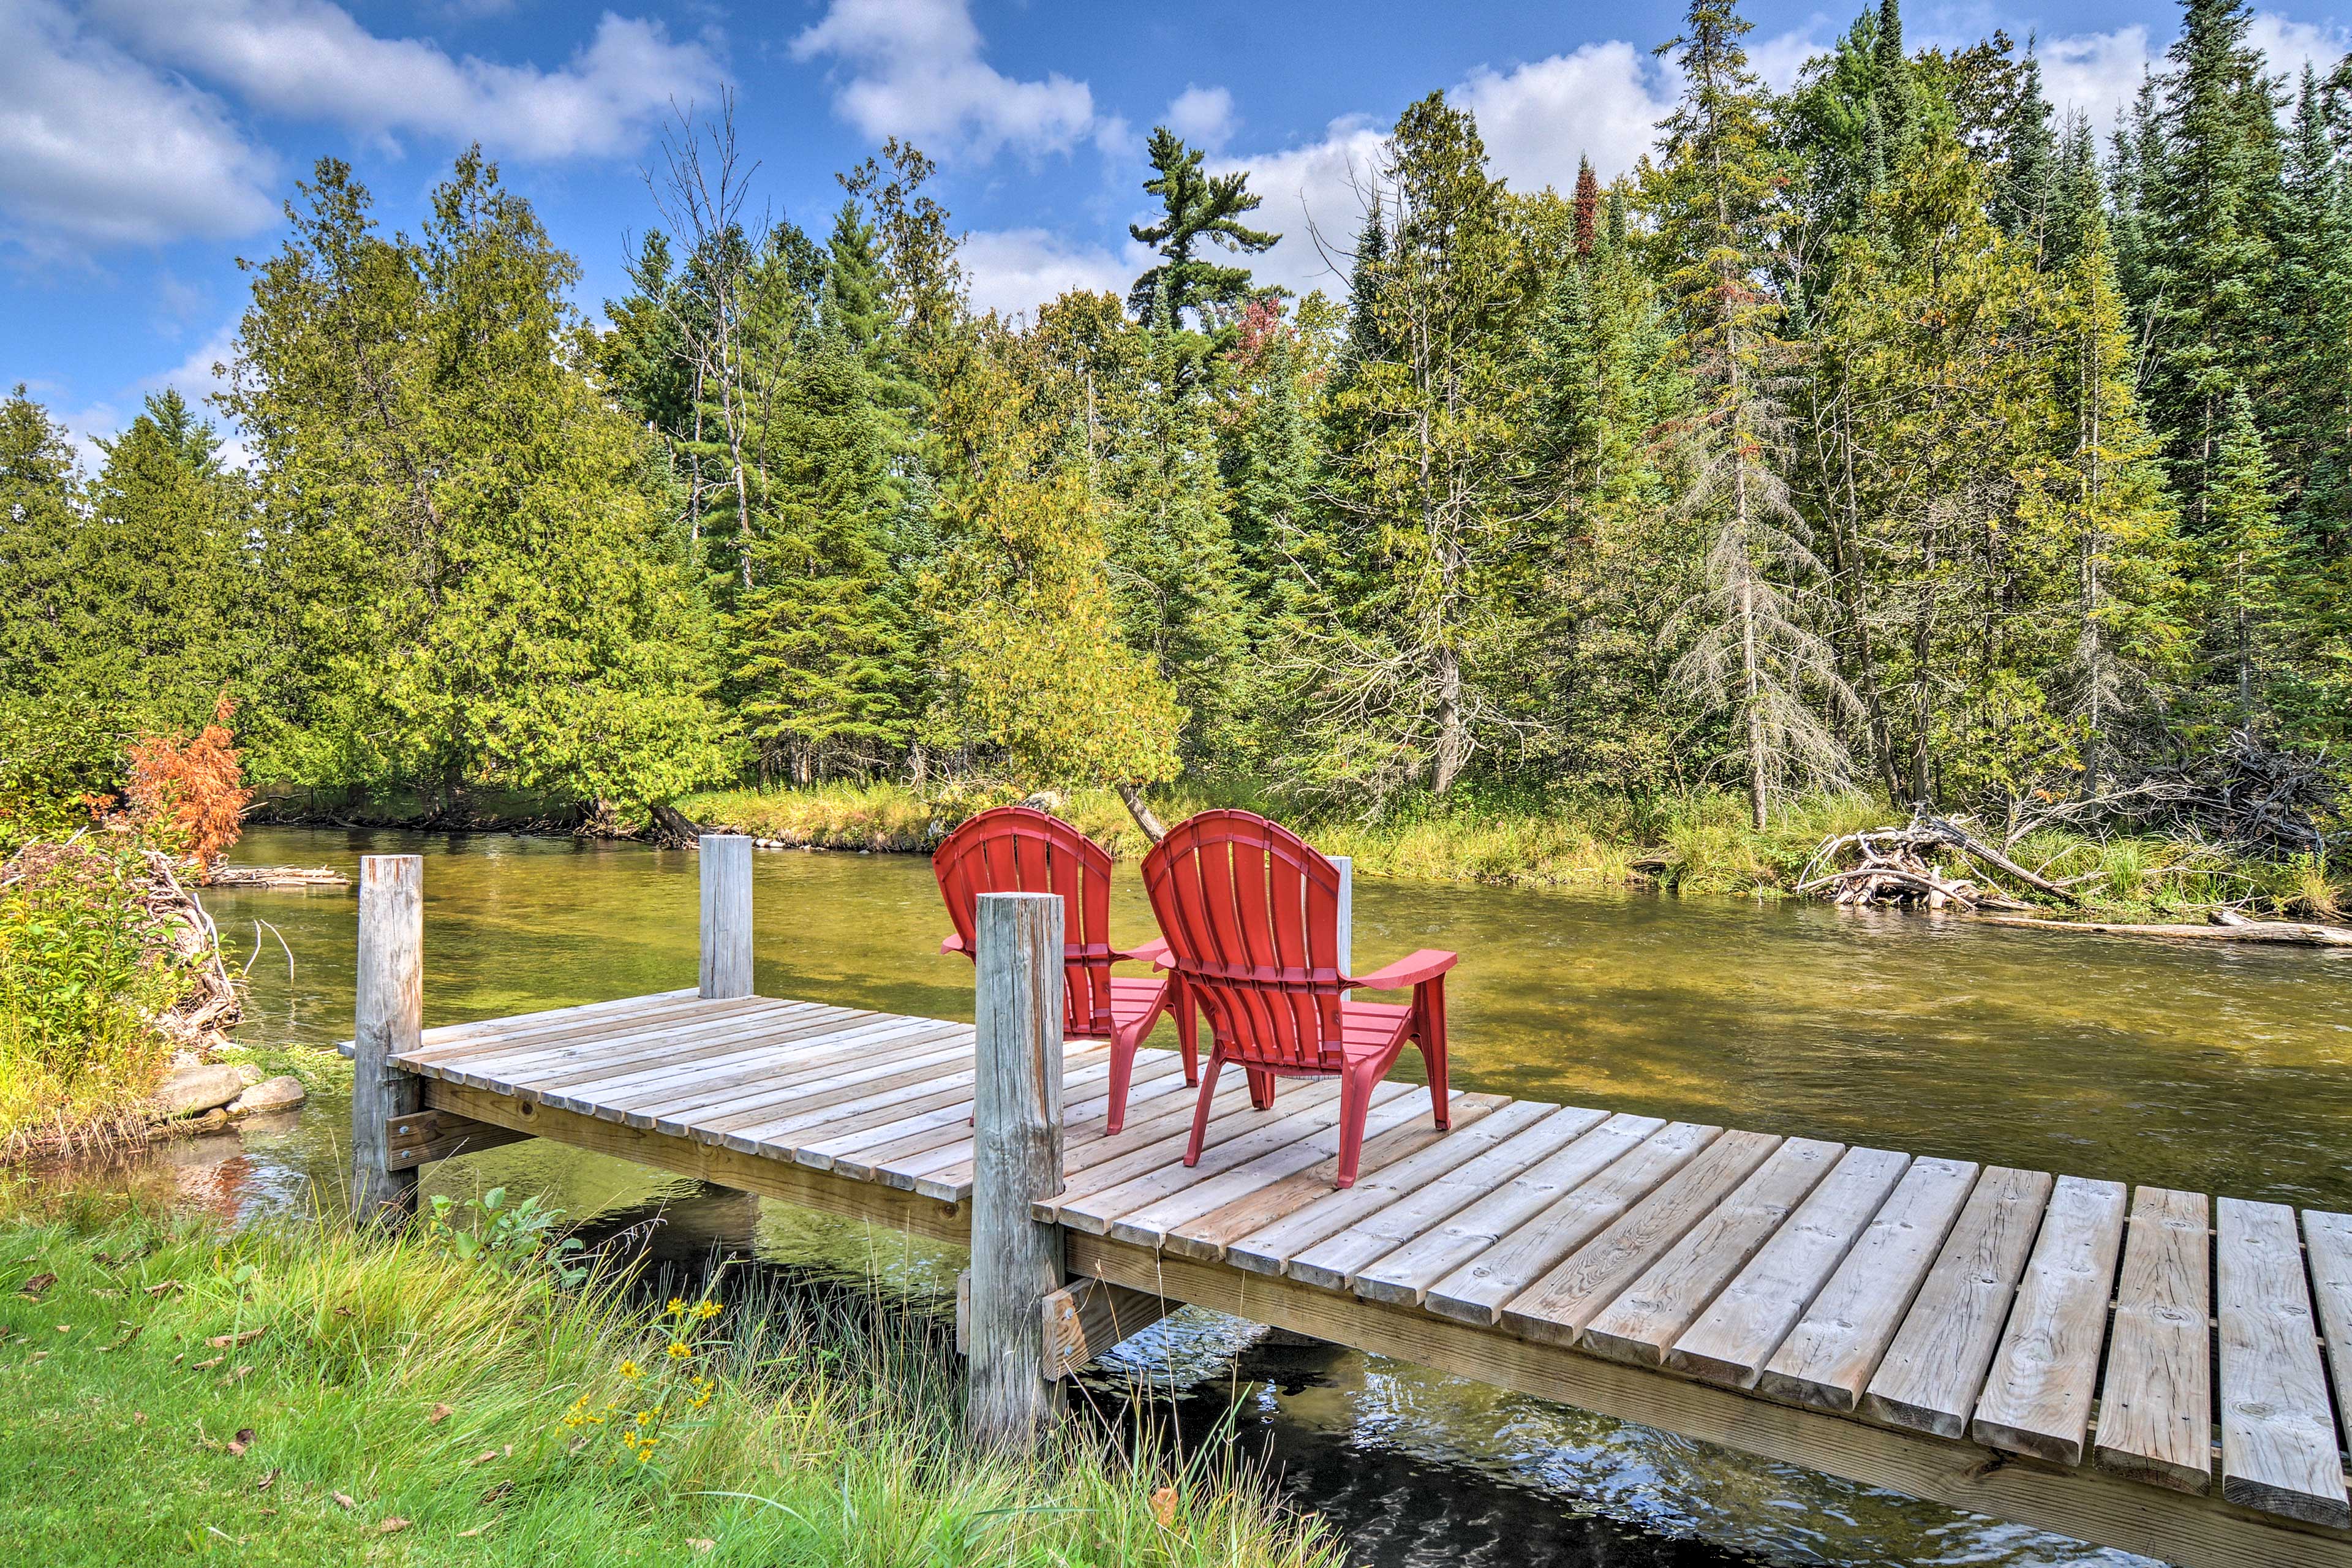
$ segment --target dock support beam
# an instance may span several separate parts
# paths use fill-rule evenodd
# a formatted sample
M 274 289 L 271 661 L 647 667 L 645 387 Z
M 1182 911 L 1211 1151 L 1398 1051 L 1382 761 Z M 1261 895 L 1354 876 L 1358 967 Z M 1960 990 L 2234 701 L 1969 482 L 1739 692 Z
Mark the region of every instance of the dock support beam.
M 1063 1188 L 1064 905 L 1052 894 L 982 894 L 977 898 L 976 946 L 977 1079 L 975 1083 L 967 1429 L 975 1440 L 1010 1452 L 1032 1452 L 1048 1433 L 1060 1406 L 1060 1387 L 1048 1374 L 1043 1299 L 1063 1286 L 1065 1276 L 1061 1227 L 1032 1218 L 1032 1203 L 1058 1194 Z
M 700 928 L 699 995 L 705 999 L 730 999 L 753 995 L 753 944 L 751 838 L 739 835 L 702 835 L 699 839 Z
M 363 856 L 360 872 L 352 1106 L 352 1205 L 359 1220 L 392 1223 L 405 1219 L 415 1209 L 418 1175 L 415 1167 L 393 1168 L 389 1145 L 391 1120 L 416 1113 L 422 1106 L 423 1079 L 392 1065 L 390 1058 L 418 1048 L 422 1029 L 422 861 L 418 855 Z

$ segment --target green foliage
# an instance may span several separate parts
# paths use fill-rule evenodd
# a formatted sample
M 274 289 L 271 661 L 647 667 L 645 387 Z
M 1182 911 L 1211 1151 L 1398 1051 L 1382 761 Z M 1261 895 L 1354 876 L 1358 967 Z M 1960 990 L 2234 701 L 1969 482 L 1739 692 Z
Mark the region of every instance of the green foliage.
M 467 153 L 436 192 L 422 237 L 383 236 L 369 215 L 370 197 L 341 163 L 321 162 L 280 254 L 258 263 L 225 405 L 253 437 L 265 515 L 269 707 L 253 715 L 257 774 L 307 784 L 416 785 L 445 805 L 467 783 L 491 782 L 627 806 L 676 795 L 709 776 L 719 759 L 715 721 L 701 700 L 706 637 L 653 502 L 643 441 L 564 359 L 575 327 L 562 297 L 577 270 L 478 153 Z
M 462 1263 L 478 1265 L 509 1276 L 543 1268 L 559 1283 L 575 1288 L 588 1278 L 588 1266 L 577 1260 L 585 1245 L 577 1237 L 560 1233 L 562 1210 L 544 1205 L 537 1194 L 509 1204 L 503 1185 L 460 1200 L 445 1194 L 433 1194 L 421 1222 L 427 1243 Z
M 156 921 L 141 900 L 143 857 L 137 847 L 99 835 L 65 845 L 36 844 L 0 872 L 0 1150 L 48 1132 L 133 1116 L 170 1057 L 170 1045 L 154 1022 L 184 991 L 189 977 L 151 939 Z
M 761 220 L 728 124 L 687 126 L 623 297 L 591 329 L 565 301 L 578 271 L 478 154 L 461 158 L 416 237 L 382 233 L 346 167 L 322 163 L 255 284 L 226 397 L 257 466 L 231 472 L 202 421 L 164 394 L 82 476 L 56 422 L 22 393 L 0 407 L 0 842 L 68 820 L 76 795 L 113 788 L 127 734 L 188 728 L 221 689 L 239 699 L 257 784 L 416 799 L 431 813 L 484 789 L 634 808 L 712 784 L 857 791 L 902 778 L 919 800 L 1015 784 L 1211 789 L 1380 823 L 1442 800 L 1566 787 L 1637 807 L 1745 794 L 1748 835 L 1850 786 L 2010 818 L 2025 802 L 2099 793 L 2209 744 L 2225 725 L 2342 759 L 2352 726 L 2352 236 L 2346 74 L 2303 76 L 2289 117 L 2242 0 L 2186 0 L 2182 35 L 2101 156 L 2085 119 L 2054 120 L 2036 59 L 2000 32 L 1964 47 L 1911 48 L 1898 0 L 1873 0 L 1781 95 L 1756 76 L 1735 0 L 1693 0 L 1670 53 L 1682 88 L 1651 155 L 1607 186 L 1587 167 L 1572 194 L 1515 190 L 1494 174 L 1470 110 L 1434 93 L 1405 109 L 1368 168 L 1345 300 L 1287 300 L 1251 279 L 1259 195 L 1163 127 L 1150 141 L 1152 261 L 1125 298 L 1074 291 L 1014 321 L 975 314 L 929 160 L 898 142 L 848 174 L 827 236 Z

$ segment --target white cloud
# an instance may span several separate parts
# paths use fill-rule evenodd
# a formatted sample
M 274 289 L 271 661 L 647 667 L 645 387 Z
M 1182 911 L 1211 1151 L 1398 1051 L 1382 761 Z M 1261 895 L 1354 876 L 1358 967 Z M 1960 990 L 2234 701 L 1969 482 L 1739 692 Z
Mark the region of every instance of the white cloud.
M 208 416 L 217 421 L 224 417 L 205 401 L 227 387 L 228 378 L 225 372 L 235 356 L 238 321 L 233 320 L 215 330 L 203 344 L 186 355 L 178 365 L 142 379 L 136 389 L 142 395 L 169 388 L 176 390 L 189 404 L 205 408 Z
M 2041 65 L 2044 92 L 2060 124 L 2077 112 L 2086 115 L 2102 142 L 2131 103 L 2152 58 L 2147 28 L 2136 25 L 2113 31 L 2037 40 L 2034 48 Z
M 1222 86 L 1204 88 L 1190 85 L 1167 106 L 1163 122 L 1192 145 L 1215 150 L 1223 147 L 1236 126 L 1233 94 Z
M 1151 262 L 1150 248 L 1129 240 L 1119 254 L 1101 246 L 1078 245 L 1037 227 L 972 233 L 966 237 L 961 258 L 969 279 L 971 303 L 975 310 L 993 310 L 1006 315 L 1033 314 L 1037 306 L 1071 289 L 1110 292 L 1123 296 L 1133 281 Z
M 2323 79 L 2352 47 L 2352 37 L 2334 23 L 2316 25 L 2294 21 L 2274 13 L 2257 12 L 2248 30 L 2248 43 L 2266 55 L 2271 71 L 2285 76 L 2287 90 L 2294 93 L 2305 65 L 2312 66 Z
M 1114 148 L 1127 137 L 1123 121 L 1098 121 L 1088 85 L 1055 72 L 1030 81 L 1006 77 L 982 59 L 982 38 L 970 14 L 969 0 L 834 0 L 824 16 L 793 40 L 792 52 L 797 60 L 830 59 L 841 68 L 835 99 L 837 111 L 868 138 L 898 136 L 917 142 L 931 151 L 985 161 L 1008 145 L 1028 155 L 1066 152 L 1089 139 Z
M 244 138 L 219 100 L 129 57 L 104 40 L 91 37 L 59 6 L 44 0 L 0 0 L 0 206 L 15 217 L 17 242 L 47 248 L 63 239 L 105 243 L 159 243 L 188 236 L 227 237 L 248 233 L 271 222 L 277 210 L 264 190 L 273 177 L 272 159 Z
M 1832 46 L 1822 40 L 1827 23 L 1817 16 L 1806 27 L 1786 31 L 1749 48 L 1750 66 L 1774 90 L 1785 92 L 1794 86 L 1802 67 L 1814 56 L 1827 52 Z M 1676 89 L 1681 86 L 1677 70 Z
M 1572 53 L 1519 66 L 1506 75 L 1481 67 L 1448 97 L 1473 111 L 1488 151 L 1491 171 L 1520 190 L 1572 189 L 1580 157 L 1589 157 L 1603 182 L 1629 169 L 1655 140 L 1655 122 L 1671 108 L 1675 88 L 1663 70 L 1624 41 L 1612 41 L 1584 46 Z
M 1482 66 L 1448 91 L 1449 100 L 1474 112 L 1489 154 L 1489 170 L 1520 190 L 1572 187 L 1580 156 L 1589 158 L 1604 181 L 1631 167 L 1654 139 L 1654 123 L 1672 104 L 1674 79 L 1628 43 L 1611 40 L 1498 72 Z M 1300 291 L 1336 285 L 1347 266 L 1344 255 L 1324 256 L 1322 247 L 1350 247 L 1363 212 L 1360 194 L 1377 166 L 1385 131 L 1365 115 L 1332 121 L 1321 141 L 1279 153 L 1228 158 L 1223 165 L 1250 170 L 1252 188 L 1265 197 L 1264 224 L 1285 233 L 1283 242 L 1253 264 L 1257 276 Z
M 462 142 L 479 141 L 495 153 L 541 159 L 620 154 L 635 148 L 672 103 L 711 94 L 723 79 L 716 61 L 701 42 L 672 40 L 658 23 L 604 14 L 590 41 L 559 69 L 451 56 L 430 40 L 379 37 L 328 0 L 180 0 L 163 5 L 141 0 L 95 0 L 90 14 L 131 47 L 233 89 L 254 108 L 280 114 L 329 121 L 376 134 L 424 133 Z

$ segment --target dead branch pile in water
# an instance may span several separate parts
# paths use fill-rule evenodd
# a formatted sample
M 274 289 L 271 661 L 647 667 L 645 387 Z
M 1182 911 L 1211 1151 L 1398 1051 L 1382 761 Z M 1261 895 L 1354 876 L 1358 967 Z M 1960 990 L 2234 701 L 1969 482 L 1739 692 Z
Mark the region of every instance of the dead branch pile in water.
M 229 1043 L 229 1033 L 241 1018 L 242 1000 L 225 962 L 216 927 L 194 893 L 183 883 L 171 858 L 158 849 L 136 850 L 138 865 L 129 880 L 150 963 L 169 966 L 186 977 L 186 986 L 174 1003 L 152 1021 L 177 1050 L 204 1058 Z M 28 844 L 0 868 L 0 889 L 29 881 L 70 879 L 94 881 L 102 872 L 95 863 L 101 853 L 80 834 L 67 841 Z
M 1817 894 L 1843 906 L 1920 905 L 1932 909 L 2024 910 L 2032 907 L 1989 880 L 1990 873 L 1998 872 L 2045 895 L 2070 903 L 2077 900 L 2070 891 L 2023 868 L 1953 821 L 1935 816 L 1923 805 L 1916 807 L 1909 824 L 1832 836 L 1817 847 L 1798 879 L 1797 892 Z M 1945 859 L 1975 860 L 1988 878 L 1984 882 L 1944 870 Z

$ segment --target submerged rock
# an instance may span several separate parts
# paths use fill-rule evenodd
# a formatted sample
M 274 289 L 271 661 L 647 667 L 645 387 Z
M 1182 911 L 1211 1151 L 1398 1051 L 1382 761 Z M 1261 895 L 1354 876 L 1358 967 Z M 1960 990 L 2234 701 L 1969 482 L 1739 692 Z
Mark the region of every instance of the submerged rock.
M 259 1112 L 284 1110 L 301 1104 L 306 1098 L 306 1091 L 300 1081 L 291 1075 L 281 1075 L 253 1085 L 227 1107 L 231 1116 L 242 1116 Z
M 149 1100 L 150 1113 L 159 1120 L 170 1120 L 213 1110 L 236 1100 L 247 1088 L 236 1067 L 227 1064 L 207 1064 L 179 1068 L 168 1075 Z

